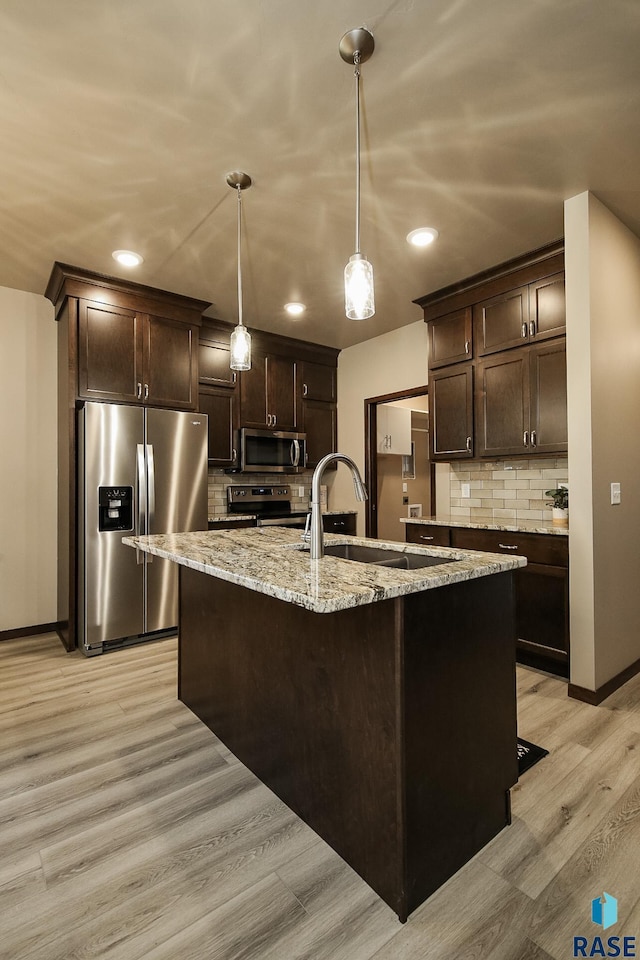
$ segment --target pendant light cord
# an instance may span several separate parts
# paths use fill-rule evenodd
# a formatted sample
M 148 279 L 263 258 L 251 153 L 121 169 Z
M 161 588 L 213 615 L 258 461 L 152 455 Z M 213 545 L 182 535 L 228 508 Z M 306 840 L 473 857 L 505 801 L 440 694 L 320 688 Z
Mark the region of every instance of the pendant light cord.
M 355 253 L 360 255 L 360 61 L 360 51 L 354 52 L 354 74 L 356 82 L 356 207 L 355 230 Z
M 237 256 L 238 264 L 237 271 L 238 293 L 238 321 L 239 325 L 243 325 L 243 310 L 242 287 L 241 252 L 241 187 L 238 183 L 237 188 L 238 206 L 237 217 L 238 221 L 237 238 Z

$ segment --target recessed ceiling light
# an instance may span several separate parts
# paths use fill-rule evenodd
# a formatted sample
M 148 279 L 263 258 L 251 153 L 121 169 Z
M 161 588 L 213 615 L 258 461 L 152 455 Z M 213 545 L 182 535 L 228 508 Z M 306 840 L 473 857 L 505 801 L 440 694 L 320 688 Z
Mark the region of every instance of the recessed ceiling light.
M 134 267 L 143 263 L 143 257 L 135 252 L 127 250 L 115 250 L 112 254 L 113 259 L 117 261 L 121 265 L 129 267 Z
M 409 243 L 418 247 L 424 247 L 429 245 L 435 241 L 439 235 L 438 231 L 434 228 L 430 227 L 422 227 L 414 230 L 409 233 L 406 238 Z
M 287 313 L 292 316 L 299 316 L 306 310 L 305 304 L 298 302 L 292 302 L 285 304 L 284 308 Z

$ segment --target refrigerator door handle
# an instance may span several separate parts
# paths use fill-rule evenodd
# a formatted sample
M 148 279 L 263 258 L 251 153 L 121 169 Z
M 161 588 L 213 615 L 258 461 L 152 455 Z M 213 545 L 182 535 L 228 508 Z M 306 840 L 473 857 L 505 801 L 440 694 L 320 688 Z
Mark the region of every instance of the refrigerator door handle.
M 145 477 L 144 448 L 143 444 L 137 444 L 136 449 L 136 468 L 137 490 L 137 502 L 135 514 L 135 535 L 140 536 L 146 533 L 145 525 L 146 511 L 146 488 Z M 144 562 L 144 554 L 136 547 L 136 563 L 141 566 Z
M 155 521 L 155 508 L 156 504 L 155 489 L 155 473 L 154 450 L 152 444 L 146 444 L 147 473 L 148 496 L 147 511 L 147 532 L 150 533 Z M 150 562 L 154 559 L 151 553 L 146 555 L 147 562 Z

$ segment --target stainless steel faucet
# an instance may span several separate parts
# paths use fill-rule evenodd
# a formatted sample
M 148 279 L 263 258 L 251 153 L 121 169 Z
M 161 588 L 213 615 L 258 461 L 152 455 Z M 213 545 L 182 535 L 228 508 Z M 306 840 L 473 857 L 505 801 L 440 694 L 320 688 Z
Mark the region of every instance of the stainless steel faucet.
M 327 466 L 333 462 L 342 462 L 349 466 L 353 477 L 356 499 L 363 502 L 369 497 L 356 463 L 348 456 L 340 453 L 330 453 L 321 459 L 315 468 L 312 480 L 311 509 L 311 524 L 310 555 L 311 559 L 318 559 L 324 557 L 324 546 L 323 529 L 320 498 L 320 487 L 323 474 Z

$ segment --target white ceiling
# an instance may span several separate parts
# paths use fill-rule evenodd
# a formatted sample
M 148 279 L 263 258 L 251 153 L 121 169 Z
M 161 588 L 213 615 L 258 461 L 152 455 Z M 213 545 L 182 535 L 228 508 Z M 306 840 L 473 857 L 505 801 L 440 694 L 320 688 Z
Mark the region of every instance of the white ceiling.
M 232 322 L 236 317 L 236 195 L 224 179 L 234 168 L 249 172 L 255 184 L 243 194 L 245 315 L 247 325 L 343 347 L 422 318 L 412 299 L 563 236 L 563 200 L 590 189 L 635 232 L 640 234 L 640 2 L 634 0 L 277 0 L 0 0 L 0 126 L 0 285 L 43 293 L 54 259 L 214 302 L 210 314 Z M 362 250 L 375 265 L 377 316 L 366 322 L 347 321 L 343 316 L 342 271 L 354 245 L 355 173 L 355 90 L 352 67 L 341 60 L 337 47 L 343 32 L 364 24 L 375 34 L 376 51 L 363 68 Z M 419 225 L 433 225 L 441 232 L 437 245 L 418 252 L 405 242 L 407 232 Z M 134 273 L 116 265 L 110 254 L 115 248 L 137 249 L 146 260 Z M 309 305 L 303 319 L 291 321 L 281 306 L 293 298 Z

